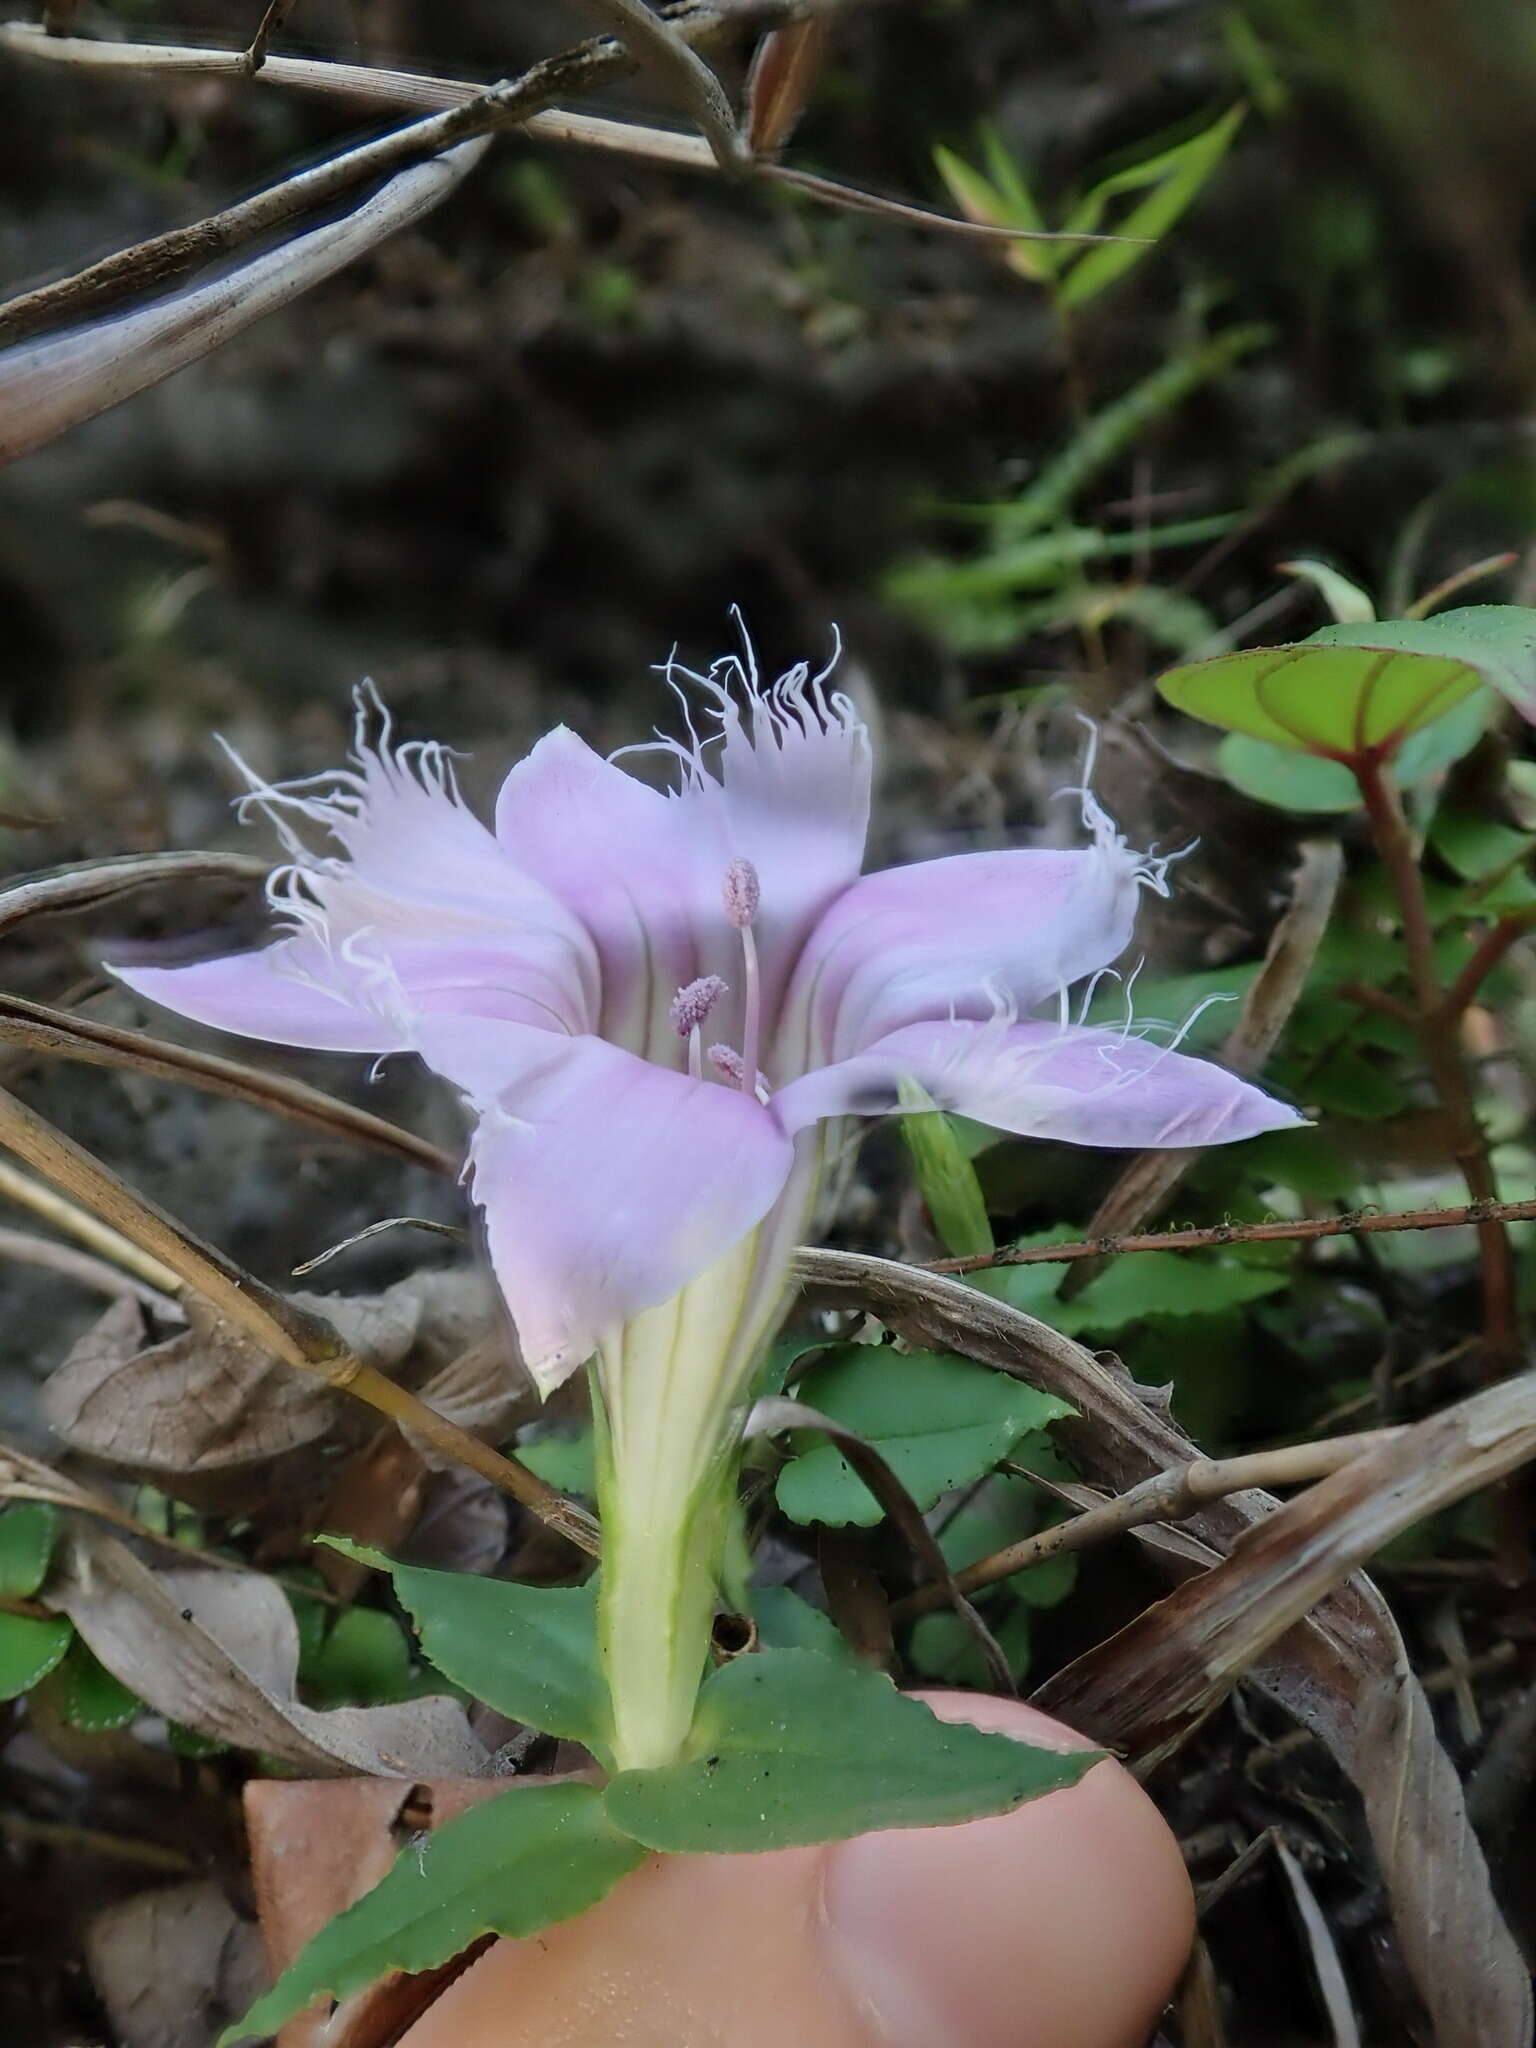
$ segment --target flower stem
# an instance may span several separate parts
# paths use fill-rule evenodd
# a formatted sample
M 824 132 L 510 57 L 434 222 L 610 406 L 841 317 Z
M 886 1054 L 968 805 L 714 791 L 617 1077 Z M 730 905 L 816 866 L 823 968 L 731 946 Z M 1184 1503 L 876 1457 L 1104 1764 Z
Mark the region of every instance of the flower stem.
M 761 1338 L 762 1310 L 757 1304 L 757 1232 L 672 1298 L 631 1318 L 601 1347 L 594 1375 L 596 1476 L 604 1546 L 597 1627 L 614 1720 L 614 1756 L 620 1769 L 654 1767 L 675 1760 L 686 1740 L 707 1658 L 734 1484 L 737 1409 Z
M 599 1501 L 605 1533 L 606 1555 L 599 1586 L 599 1639 L 612 1702 L 614 1758 L 618 1770 L 654 1768 L 673 1762 L 684 1749 L 705 1667 L 713 1619 L 729 1492 L 716 1476 L 676 1499 L 635 1500 L 619 1480 L 599 1426 Z

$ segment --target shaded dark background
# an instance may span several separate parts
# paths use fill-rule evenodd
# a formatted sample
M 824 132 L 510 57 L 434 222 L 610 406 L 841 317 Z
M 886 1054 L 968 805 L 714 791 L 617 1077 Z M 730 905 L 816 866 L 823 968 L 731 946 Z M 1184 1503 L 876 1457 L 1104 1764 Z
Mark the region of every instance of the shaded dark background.
M 936 509 L 1016 493 L 1102 408 L 1205 332 L 1261 321 L 1272 338 L 1150 427 L 1078 497 L 1073 518 L 1118 533 L 1147 518 L 1244 515 L 1221 544 L 1152 553 L 1116 571 L 1277 640 L 1323 623 L 1316 599 L 1275 565 L 1320 555 L 1372 589 L 1418 589 L 1497 549 L 1517 560 L 1482 596 L 1536 601 L 1536 474 L 1533 470 L 1536 17 L 1523 0 L 893 1 L 847 11 L 791 158 L 852 182 L 950 210 L 931 155 L 941 141 L 972 157 L 987 118 L 1057 210 L 1103 166 L 1251 98 L 1235 149 L 1167 242 L 1073 322 L 1069 354 L 1041 293 L 981 246 L 756 190 L 504 139 L 440 212 L 192 369 L 0 473 L 0 850 L 8 872 L 104 853 L 234 843 L 217 732 L 273 777 L 332 766 L 345 748 L 352 683 L 371 674 L 407 732 L 465 748 L 476 793 L 557 718 L 606 748 L 644 736 L 665 707 L 652 666 L 673 647 L 698 664 L 730 644 L 729 607 L 743 607 L 765 668 L 824 651 L 837 621 L 851 681 L 879 717 L 886 783 L 877 831 L 889 856 L 1061 832 L 1049 802 L 1081 743 L 1072 712 L 1146 714 L 1148 677 L 1182 651 L 1140 617 L 1034 623 L 1000 645 L 966 652 L 895 604 L 886 579 L 915 550 L 966 552 L 975 532 Z M 0 284 L 17 289 L 209 210 L 383 125 L 282 90 L 218 80 L 105 78 L 9 60 L 0 65 Z M 229 1106 L 133 1078 L 4 1058 L 0 1076 L 267 1279 L 383 1213 L 458 1214 L 455 1192 Z M 1108 745 L 1105 793 L 1139 842 L 1202 830 L 1208 848 L 1186 867 L 1200 930 L 1170 919 L 1153 937 L 1154 959 L 1196 967 L 1253 956 L 1279 899 L 1289 835 L 1276 818 Z M 503 1 L 305 0 L 282 47 L 490 81 L 587 32 L 586 17 Z M 33 1269 L 0 1269 L 0 1422 L 28 1432 L 32 1391 L 98 1307 Z M 143 1017 L 98 974 L 102 924 L 56 922 L 9 946 L 6 986 L 123 1022 Z M 123 4 L 83 14 L 82 31 L 235 45 L 258 7 Z M 367 1092 L 369 1105 L 452 1139 L 452 1107 L 397 1070 Z M 195 932 L 236 912 L 227 896 L 125 908 L 124 929 Z M 421 1243 L 386 1239 L 349 1257 L 346 1284 L 388 1280 L 422 1258 Z M 362 1095 L 347 1062 L 291 1060 L 291 1069 Z M 1209 762 L 1206 740 L 1171 721 L 1160 732 L 1192 768 Z M 661 113 L 639 88 L 598 101 L 598 110 Z

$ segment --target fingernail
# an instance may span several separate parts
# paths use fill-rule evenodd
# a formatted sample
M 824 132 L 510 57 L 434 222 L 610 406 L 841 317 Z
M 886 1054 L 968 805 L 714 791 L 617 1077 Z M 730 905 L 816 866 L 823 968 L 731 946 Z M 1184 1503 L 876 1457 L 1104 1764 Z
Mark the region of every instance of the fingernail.
M 1183 1965 L 1192 1937 L 1192 1897 L 1177 1844 L 1143 1792 L 1120 1766 L 1106 1760 L 1078 1783 L 1000 1816 L 956 1826 L 866 1835 L 834 1846 L 823 1864 L 822 1935 L 828 1968 L 865 2026 L 868 2040 L 887 2048 L 1128 2048 L 1145 2040 Z M 1010 1704 L 977 1701 L 993 1729 L 1060 1749 L 1092 1746 L 1073 1732 Z

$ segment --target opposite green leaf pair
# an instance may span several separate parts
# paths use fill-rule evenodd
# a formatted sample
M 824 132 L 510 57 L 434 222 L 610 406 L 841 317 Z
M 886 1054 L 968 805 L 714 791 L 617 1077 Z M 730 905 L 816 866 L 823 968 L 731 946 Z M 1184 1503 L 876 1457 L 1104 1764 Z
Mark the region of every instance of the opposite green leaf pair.
M 1536 611 L 1520 606 L 1486 605 L 1461 608 L 1428 618 L 1334 624 L 1287 646 L 1250 649 L 1174 669 L 1159 679 L 1166 700 L 1193 716 L 1253 741 L 1347 765 L 1390 758 L 1410 736 L 1426 728 L 1486 684 L 1504 696 L 1528 718 L 1536 717 Z
M 765 1650 L 727 1663 L 705 1680 L 685 1753 L 662 1769 L 622 1772 L 606 1784 L 528 1782 L 463 1814 L 402 1854 L 386 1879 L 323 1930 L 225 2042 L 272 2030 L 324 1992 L 343 1998 L 391 1970 L 422 1970 L 446 1961 L 485 1932 L 521 1937 L 587 1909 L 653 1850 L 682 1853 L 747 1852 L 824 1843 L 874 1829 L 944 1825 L 1003 1811 L 1076 1781 L 1101 1758 L 1097 1751 L 1060 1754 L 940 1720 L 881 1676 L 811 1648 Z M 596 1655 L 594 1589 L 552 1591 L 392 1565 L 350 1544 L 347 1553 L 392 1571 L 401 1597 L 417 1618 L 426 1652 L 450 1678 L 514 1717 L 605 1752 L 606 1704 Z

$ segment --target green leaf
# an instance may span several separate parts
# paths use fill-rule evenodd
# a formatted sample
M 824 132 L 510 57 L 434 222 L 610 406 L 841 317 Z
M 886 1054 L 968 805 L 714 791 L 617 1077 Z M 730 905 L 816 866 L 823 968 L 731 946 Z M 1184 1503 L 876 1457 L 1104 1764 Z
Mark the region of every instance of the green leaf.
M 947 1684 L 986 1690 L 994 1683 L 973 1630 L 952 1610 L 943 1610 L 921 1616 L 912 1627 L 906 1644 L 906 1660 L 918 1674 Z M 1022 1681 L 1028 1670 L 1031 1652 L 1032 1620 L 1029 1608 L 1014 1602 L 1000 1620 L 989 1615 L 990 1629 L 1016 1681 Z
M 1048 1263 L 996 1268 L 986 1275 L 988 1291 L 1068 1335 L 1087 1334 L 1108 1337 L 1147 1317 L 1209 1315 L 1265 1296 L 1285 1286 L 1286 1275 L 1229 1259 L 1151 1250 L 1116 1257 L 1075 1297 L 1064 1301 L 1055 1293 L 1062 1279 L 1062 1267 Z M 1024 1244 L 1060 1240 L 1065 1230 L 1019 1241 Z
M 994 1370 L 946 1353 L 897 1353 L 888 1347 L 850 1346 L 809 1372 L 798 1391 L 802 1399 L 865 1438 L 886 1460 L 921 1510 L 929 1509 L 946 1492 L 984 1475 L 1024 1433 L 1073 1412 L 1067 1404 Z M 781 1509 L 795 1521 L 873 1527 L 884 1511 L 834 1446 L 822 1441 L 793 1458 L 780 1473 L 776 1495 Z
M 950 1256 L 963 1257 L 993 1252 L 995 1243 L 979 1178 L 959 1141 L 952 1122 L 915 1081 L 904 1077 L 899 1084 L 902 1135 L 912 1161 L 917 1182 L 935 1229 Z
M 939 1534 L 940 1547 L 952 1571 L 958 1572 L 1031 1534 L 1062 1513 L 1029 1478 L 999 1471 L 970 1493 Z M 1080 1558 L 1068 1552 L 1012 1575 L 1006 1583 L 1008 1593 L 1030 1607 L 1053 1607 L 1068 1596 L 1076 1582 Z M 1044 1433 L 1027 1437 L 1014 1447 L 1013 1458 L 1045 1477 L 1071 1481 L 1076 1475 Z
M 1391 774 L 1405 788 L 1411 788 L 1434 777 L 1473 749 L 1486 727 L 1494 700 L 1476 692 L 1446 713 L 1407 736 L 1391 765 Z
M 69 1648 L 74 1635 L 73 1624 L 65 1617 L 37 1617 L 0 1613 L 0 1700 L 11 1700 L 27 1692 L 59 1664 Z
M 613 1831 L 597 1787 L 579 1783 L 541 1784 L 530 1782 L 471 1808 L 418 1842 L 406 1846 L 385 1879 L 321 1930 L 271 1989 L 221 2039 L 220 2047 L 270 2035 L 324 1992 L 344 1999 L 394 1970 L 422 1971 L 447 1961 L 485 1933 L 523 1938 L 587 1910 L 644 1859 L 636 1843 Z
M 342 1612 L 301 1664 L 300 1675 L 309 1703 L 322 1709 L 383 1704 L 405 1698 L 411 1683 L 411 1652 L 397 1620 L 377 1609 L 354 1607 Z
M 542 1588 L 400 1564 L 342 1538 L 326 1537 L 333 1548 L 392 1575 L 397 1595 L 417 1626 L 424 1655 L 452 1682 L 509 1718 L 585 1745 L 600 1761 L 609 1762 L 611 1730 L 607 1689 L 599 1668 L 596 1638 L 596 1580 L 571 1589 Z
M 1013 540 L 1062 520 L 1087 484 L 1140 440 L 1150 427 L 1205 384 L 1225 374 L 1238 361 L 1271 338 L 1270 328 L 1246 323 L 1226 329 L 1166 361 L 1082 424 L 1068 447 L 1047 463 L 1030 487 L 1006 507 L 999 508 L 999 529 Z
M 1302 813 L 1341 813 L 1359 808 L 1362 800 L 1358 784 L 1348 768 L 1337 761 L 1284 748 L 1236 731 L 1222 739 L 1216 761 L 1222 775 L 1243 794 L 1280 809 Z
M 1011 1809 L 1029 1799 L 1076 1782 L 1101 1758 L 1098 1752 L 1050 1752 L 937 1719 L 923 1704 L 900 1695 L 880 1673 L 843 1669 L 810 1650 L 774 1650 L 739 1658 L 714 1672 L 703 1686 L 685 1757 L 671 1766 L 616 1775 L 604 1795 L 613 1824 L 650 1848 L 678 1853 L 745 1852 L 821 1843 L 876 1829 L 944 1825 Z
M 13 1599 L 29 1599 L 38 1593 L 45 1580 L 59 1526 L 59 1510 L 50 1502 L 21 1502 L 0 1513 L 0 1596 Z
M 1152 185 L 1152 191 L 1117 223 L 1116 233 L 1128 239 L 1091 248 L 1067 272 L 1057 291 L 1058 304 L 1065 308 L 1078 307 L 1093 299 L 1149 253 L 1194 201 L 1218 167 L 1247 111 L 1240 102 L 1206 129 L 1170 149 L 1100 182 L 1063 226 L 1064 231 L 1090 232 L 1097 223 L 1110 196 Z
M 204 1735 L 182 1724 L 172 1721 L 166 1724 L 166 1742 L 172 1753 L 194 1761 L 200 1761 L 229 1752 L 229 1745 L 219 1740 Z
M 863 1668 L 856 1653 L 831 1618 L 786 1586 L 756 1587 L 750 1591 L 750 1611 L 758 1626 L 759 1640 L 765 1649 L 801 1649 L 814 1652 L 853 1669 Z
M 55 1680 L 60 1689 L 64 1715 L 72 1726 L 92 1732 L 105 1732 L 125 1727 L 146 1710 L 143 1701 L 103 1666 L 84 1642 L 76 1639 Z
M 1329 626 L 1303 641 L 1279 647 L 1246 650 L 1173 669 L 1161 678 L 1158 686 L 1167 700 L 1196 718 L 1274 745 L 1345 761 L 1367 755 L 1383 756 L 1487 683 L 1536 716 L 1536 613 L 1520 606 L 1479 606 L 1444 613 L 1429 619 Z
M 1274 745 L 1242 733 L 1230 733 L 1222 740 L 1216 759 L 1223 775 L 1244 794 L 1282 809 L 1305 813 L 1340 813 L 1359 808 L 1363 799 L 1351 770 L 1339 761 Z M 1473 748 L 1486 726 L 1491 699 L 1479 691 L 1408 736 L 1389 765 L 1390 778 L 1405 789 L 1430 780 Z
M 518 1445 L 517 1457 L 539 1477 L 566 1494 L 588 1499 L 595 1499 L 596 1485 L 592 1428 L 588 1424 L 573 1435 L 552 1433 Z
M 994 128 L 984 125 L 981 138 L 990 179 L 943 145 L 935 148 L 933 158 L 951 196 L 966 218 L 979 223 L 1015 227 L 1042 234 L 1046 226 L 1018 163 L 1010 156 Z M 1020 242 L 1011 247 L 1006 261 L 1016 272 L 1036 282 L 1044 282 L 1064 261 L 1070 245 Z
M 1047 224 L 1028 184 L 1022 162 L 1008 150 L 995 124 L 984 121 L 979 128 L 986 166 L 995 188 L 1009 208 L 1011 224 L 1035 231 L 1045 231 Z
M 1442 813 L 1437 816 L 1429 836 L 1436 851 L 1463 881 L 1482 882 L 1501 874 L 1527 860 L 1536 844 L 1532 836 L 1491 820 L 1467 813 Z

